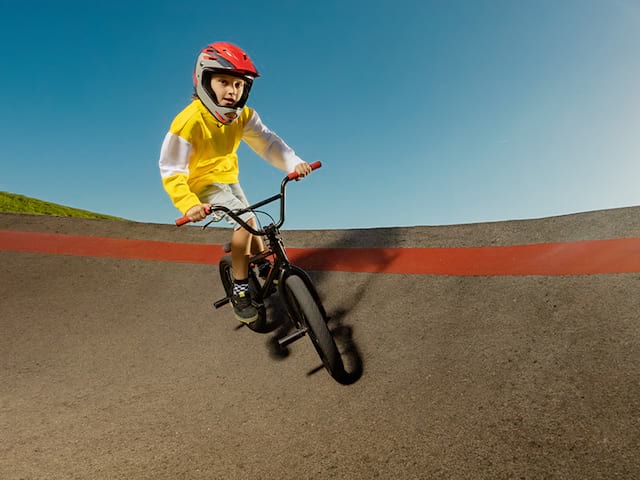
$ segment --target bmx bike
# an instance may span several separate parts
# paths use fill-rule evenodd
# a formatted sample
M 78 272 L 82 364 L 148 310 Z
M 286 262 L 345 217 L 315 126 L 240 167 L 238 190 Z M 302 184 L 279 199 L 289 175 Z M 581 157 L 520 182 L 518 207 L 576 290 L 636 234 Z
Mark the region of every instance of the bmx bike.
M 327 324 L 328 318 L 317 291 L 309 275 L 301 268 L 293 264 L 289 260 L 280 230 L 285 220 L 285 193 L 288 182 L 299 178 L 298 173 L 292 172 L 281 181 L 280 193 L 240 210 L 232 210 L 224 206 L 213 205 L 208 213 L 215 216 L 204 228 L 212 222 L 220 221 L 227 214 L 249 232 L 264 238 L 265 250 L 249 258 L 249 287 L 252 300 L 258 311 L 258 319 L 246 325 L 253 331 L 264 333 L 267 320 L 267 310 L 264 303 L 268 299 L 283 303 L 292 327 L 289 334 L 283 338 L 278 339 L 278 344 L 282 348 L 305 336 L 309 337 L 325 368 L 331 376 L 337 379 L 344 373 L 344 364 L 332 334 Z M 254 228 L 239 217 L 246 212 L 256 212 L 259 207 L 280 200 L 280 213 L 278 222 L 271 218 L 272 222 L 262 228 Z M 230 303 L 233 285 L 233 277 L 231 255 L 226 255 L 221 258 L 219 265 L 219 272 L 226 296 L 214 303 L 216 309 Z M 266 259 L 270 259 L 272 266 L 265 280 L 256 275 L 257 265 Z M 188 217 L 181 217 L 175 221 L 178 226 L 189 222 Z M 321 162 L 311 163 L 312 171 L 321 167 Z M 224 251 L 229 252 L 231 248 L 227 245 Z

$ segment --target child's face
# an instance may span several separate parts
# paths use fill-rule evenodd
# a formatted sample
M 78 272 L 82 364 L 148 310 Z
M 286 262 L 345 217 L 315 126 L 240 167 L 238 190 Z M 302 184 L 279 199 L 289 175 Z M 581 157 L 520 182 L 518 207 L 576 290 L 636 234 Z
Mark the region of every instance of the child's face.
M 220 106 L 230 107 L 236 104 L 242 96 L 245 86 L 245 81 L 237 77 L 223 74 L 214 74 L 211 78 L 211 88 L 215 94 Z

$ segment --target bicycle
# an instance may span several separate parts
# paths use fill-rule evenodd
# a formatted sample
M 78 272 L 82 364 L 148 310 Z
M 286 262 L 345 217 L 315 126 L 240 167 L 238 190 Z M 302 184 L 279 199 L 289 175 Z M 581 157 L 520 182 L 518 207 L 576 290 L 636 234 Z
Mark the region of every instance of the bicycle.
M 261 253 L 252 256 L 249 261 L 249 281 L 251 297 L 259 313 L 257 321 L 246 325 L 253 331 L 264 332 L 267 317 L 265 301 L 277 293 L 282 300 L 293 328 L 292 332 L 283 338 L 277 340 L 281 349 L 308 334 L 325 368 L 331 376 L 337 379 L 344 371 L 343 361 L 332 334 L 327 325 L 328 317 L 315 287 L 309 275 L 301 268 L 292 264 L 289 260 L 280 230 L 285 220 L 285 193 L 288 182 L 299 178 L 298 173 L 292 172 L 281 181 L 280 193 L 247 207 L 234 211 L 224 206 L 212 206 L 208 213 L 215 218 L 205 225 L 222 220 L 227 214 L 253 235 L 262 236 L 265 240 L 265 250 Z M 240 218 L 243 213 L 251 212 L 258 213 L 257 209 L 280 199 L 280 215 L 277 222 L 271 217 L 272 222 L 264 227 L 255 229 Z M 226 296 L 213 304 L 216 309 L 230 303 L 233 285 L 231 255 L 226 255 L 221 258 L 219 265 L 219 272 Z M 258 262 L 271 258 L 272 266 L 266 278 L 262 282 L 255 272 Z M 176 225 L 180 226 L 190 221 L 186 216 L 176 220 Z M 312 171 L 321 167 L 321 162 L 311 163 Z M 230 248 L 226 245 L 225 252 L 229 252 Z

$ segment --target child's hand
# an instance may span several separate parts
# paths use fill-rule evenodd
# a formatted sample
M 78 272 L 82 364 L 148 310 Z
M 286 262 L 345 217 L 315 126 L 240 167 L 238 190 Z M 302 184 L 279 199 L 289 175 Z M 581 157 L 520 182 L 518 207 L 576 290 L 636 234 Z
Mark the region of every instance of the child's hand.
M 298 173 L 300 179 L 304 177 L 312 172 L 312 168 L 311 167 L 307 162 L 302 162 L 304 163 L 300 163 L 295 166 L 295 172 Z
M 207 214 L 210 210 L 210 204 L 203 204 L 197 205 L 192 207 L 187 211 L 185 215 L 189 218 L 189 220 L 193 222 L 197 222 L 206 218 Z

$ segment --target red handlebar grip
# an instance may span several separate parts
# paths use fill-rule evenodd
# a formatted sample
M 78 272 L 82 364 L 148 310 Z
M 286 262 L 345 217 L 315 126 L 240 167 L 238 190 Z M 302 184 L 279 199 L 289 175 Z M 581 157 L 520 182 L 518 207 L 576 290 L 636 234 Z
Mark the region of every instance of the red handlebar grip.
M 177 226 L 181 226 L 183 225 L 191 222 L 191 220 L 186 215 L 184 216 L 179 218 L 175 220 L 176 227 Z M 208 215 L 212 213 L 212 209 L 208 206 L 205 210 L 206 215 Z
M 321 161 L 317 161 L 310 164 L 312 171 L 317 169 L 321 167 L 322 165 Z M 289 180 L 294 180 L 298 178 L 299 174 L 296 172 L 292 172 L 287 175 L 287 176 Z
M 176 227 L 177 226 L 181 226 L 190 222 L 190 220 L 186 215 L 175 220 Z

